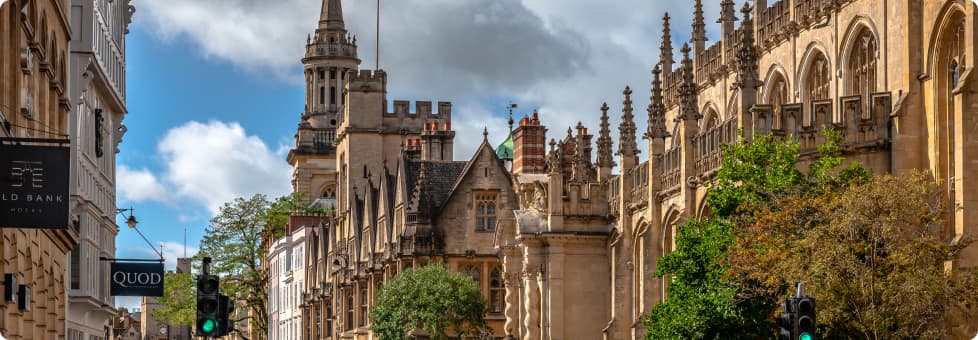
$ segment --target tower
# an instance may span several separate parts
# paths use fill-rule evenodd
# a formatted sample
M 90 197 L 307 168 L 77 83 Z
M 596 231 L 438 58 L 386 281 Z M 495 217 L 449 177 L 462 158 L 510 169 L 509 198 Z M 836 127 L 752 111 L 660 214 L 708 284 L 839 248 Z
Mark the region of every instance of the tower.
M 288 161 L 293 168 L 293 191 L 303 194 L 305 204 L 320 200 L 323 209 L 335 207 L 336 188 L 336 149 L 334 144 L 337 129 L 342 119 L 341 111 L 346 103 L 343 88 L 349 71 L 356 71 L 360 62 L 357 55 L 356 38 L 350 36 L 344 25 L 341 0 L 323 0 L 320 19 L 314 34 L 307 38 L 306 53 L 302 60 L 306 85 L 305 108 L 295 136 L 296 145 L 288 154 Z

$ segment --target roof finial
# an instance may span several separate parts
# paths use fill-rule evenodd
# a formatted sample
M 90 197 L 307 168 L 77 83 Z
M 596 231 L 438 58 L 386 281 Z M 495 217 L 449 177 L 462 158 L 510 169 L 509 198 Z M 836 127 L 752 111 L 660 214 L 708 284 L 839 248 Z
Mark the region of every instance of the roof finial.
M 690 48 L 686 43 L 682 50 L 683 56 L 681 73 L 682 81 L 679 88 L 680 104 L 680 111 L 677 120 L 697 120 L 703 117 L 698 111 L 697 97 L 698 93 L 697 85 L 694 77 L 692 61 L 689 56 Z
M 612 168 L 616 165 L 613 159 L 613 142 L 610 136 L 610 128 L 608 112 L 609 108 L 605 101 L 600 109 L 601 111 L 599 137 L 597 141 L 598 150 L 597 157 L 597 163 L 598 167 L 607 168 Z
M 622 119 L 619 128 L 620 133 L 619 150 L 618 154 L 624 157 L 635 157 L 639 152 L 636 142 L 636 126 L 633 119 L 633 114 L 632 101 L 630 97 L 632 93 L 631 88 L 627 86 L 623 92 L 625 97 L 623 102 Z
M 484 127 L 483 135 L 484 137 L 484 141 L 487 142 L 488 142 L 488 132 L 487 127 Z
M 702 0 L 696 0 L 694 7 L 695 8 L 694 15 L 692 38 L 692 42 L 693 42 L 697 53 L 701 51 L 705 47 L 705 43 L 707 40 L 704 14 Z
M 670 136 L 665 125 L 665 117 L 666 109 L 663 101 L 662 88 L 662 83 L 660 75 L 662 72 L 660 65 L 656 65 L 652 72 L 653 76 L 652 88 L 649 107 L 648 108 L 648 128 L 644 138 L 647 139 L 655 139 L 659 138 L 663 139 Z
M 660 48 L 660 62 L 663 66 L 664 70 L 667 74 L 672 72 L 673 58 L 673 48 L 671 38 L 670 17 L 667 11 L 663 18 L 662 38 Z

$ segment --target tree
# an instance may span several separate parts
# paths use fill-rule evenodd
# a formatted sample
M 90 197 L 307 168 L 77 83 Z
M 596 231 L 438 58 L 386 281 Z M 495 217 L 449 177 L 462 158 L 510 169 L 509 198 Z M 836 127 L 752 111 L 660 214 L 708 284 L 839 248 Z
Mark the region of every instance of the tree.
M 477 284 L 471 279 L 456 273 L 451 273 L 441 264 L 431 264 L 418 269 L 408 269 L 386 282 L 382 287 L 377 298 L 377 304 L 370 313 L 372 330 L 381 338 L 387 340 L 407 339 L 407 332 L 413 329 L 421 329 L 429 333 L 433 339 L 447 339 L 449 334 L 460 336 L 467 335 L 474 336 L 484 331 L 486 327 L 484 316 L 486 311 L 486 304 Z
M 767 209 L 747 228 L 730 251 L 734 269 L 746 281 L 756 282 L 758 290 L 767 291 L 765 295 L 778 295 L 792 282 L 805 282 L 809 292 L 818 299 L 818 322 L 823 336 L 874 339 L 942 338 L 943 322 L 950 312 L 966 304 L 978 303 L 978 273 L 973 269 L 946 270 L 946 264 L 955 261 L 960 251 L 970 244 L 970 240 L 951 241 L 942 218 L 946 212 L 941 190 L 930 176 L 919 172 L 897 177 L 888 175 L 807 197 L 786 197 L 773 204 L 779 209 Z
M 264 195 L 259 194 L 248 199 L 238 198 L 223 205 L 217 215 L 212 218 L 201 244 L 201 249 L 195 258 L 211 257 L 213 262 L 210 268 L 210 273 L 221 276 L 221 291 L 229 296 L 232 300 L 239 304 L 243 302 L 252 326 L 260 330 L 259 334 L 267 334 L 267 295 L 268 271 L 263 264 L 268 250 L 263 245 L 266 228 L 274 228 L 269 223 L 271 216 L 268 211 L 271 204 Z
M 655 275 L 668 277 L 667 300 L 654 306 L 643 322 L 648 328 L 646 339 L 717 339 L 734 337 L 749 338 L 769 338 L 775 325 L 771 316 L 781 295 L 764 294 L 766 290 L 757 290 L 752 277 L 740 275 L 731 267 L 730 247 L 742 236 L 741 229 L 752 222 L 757 212 L 772 208 L 773 203 L 784 197 L 811 195 L 869 175 L 858 163 L 840 171 L 835 171 L 843 162 L 837 151 L 841 140 L 838 133 L 827 129 L 826 136 L 828 142 L 819 148 L 820 154 L 809 163 L 807 174 L 799 170 L 799 146 L 796 142 L 778 140 L 770 135 L 761 135 L 751 140 L 742 140 L 736 144 L 724 146 L 722 164 L 715 180 L 708 184 L 706 204 L 715 215 L 699 220 L 691 220 L 677 230 L 675 251 L 660 258 Z
M 165 274 L 164 281 L 164 295 L 156 299 L 163 307 L 152 312 L 154 318 L 176 326 L 192 326 L 196 319 L 196 310 L 195 281 L 190 273 L 176 273 L 170 272 Z

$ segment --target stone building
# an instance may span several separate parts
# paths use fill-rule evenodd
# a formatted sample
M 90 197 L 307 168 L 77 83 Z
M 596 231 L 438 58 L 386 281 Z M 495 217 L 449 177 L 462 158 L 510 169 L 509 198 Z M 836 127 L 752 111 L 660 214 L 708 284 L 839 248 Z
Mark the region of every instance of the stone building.
M 111 320 L 117 313 L 115 302 L 109 291 L 109 263 L 99 258 L 115 258 L 115 240 L 119 230 L 116 220 L 116 153 L 127 128 L 121 123 L 127 113 L 125 80 L 126 70 L 125 38 L 135 9 L 129 1 L 89 0 L 72 0 L 70 15 L 73 20 L 68 91 L 71 108 L 69 126 L 72 143 L 71 162 L 76 176 L 72 176 L 71 215 L 79 220 L 79 244 L 70 253 L 68 328 L 68 339 L 104 339 Z
M 111 326 L 113 330 L 112 334 L 116 340 L 143 340 L 140 324 L 140 312 L 131 314 L 127 308 L 123 307 L 119 307 L 117 313 L 111 320 Z
M 0 137 L 68 139 L 71 104 L 68 96 L 69 70 L 69 41 L 74 31 L 70 22 L 70 0 L 48 1 L 11 0 L 0 5 Z M 0 273 L 14 274 L 17 284 L 29 289 L 25 307 L 14 303 L 0 303 L 0 336 L 10 339 L 64 339 L 66 335 L 66 323 L 69 252 L 79 240 L 79 225 L 65 222 L 70 226 L 65 230 L 3 228 L 0 232 Z
M 417 102 L 413 113 L 408 102 L 394 101 L 388 113 L 387 72 L 358 70 L 355 39 L 344 29 L 340 0 L 325 0 L 317 35 L 309 40 L 306 59 L 307 103 L 293 153 L 317 145 L 312 129 L 322 129 L 325 142 L 304 158 L 292 157 L 294 191 L 335 200 L 335 215 L 307 225 L 306 284 L 302 295 L 305 339 L 369 339 L 369 312 L 381 283 L 406 268 L 437 261 L 476 279 L 490 304 L 489 318 L 493 336 L 532 339 L 641 339 L 644 335 L 641 320 L 654 304 L 664 300 L 667 282 L 653 276 L 658 258 L 674 249 L 675 228 L 687 220 L 711 213 L 704 207 L 705 185 L 717 173 L 721 145 L 766 133 L 799 141 L 803 156 L 815 154 L 826 126 L 842 131 L 846 160 L 860 162 L 877 173 L 903 173 L 917 168 L 931 171 L 943 186 L 950 203 L 947 212 L 949 241 L 976 236 L 978 209 L 969 208 L 976 200 L 978 141 L 967 128 L 977 125 L 978 99 L 970 65 L 975 65 L 975 4 L 965 0 L 915 0 L 895 2 L 863 0 L 755 0 L 753 5 L 720 0 L 721 36 L 708 46 L 702 0 L 693 1 L 692 42 L 675 49 L 668 14 L 665 19 L 659 58 L 653 70 L 647 111 L 648 131 L 637 131 L 632 90 L 624 88 L 616 140 L 608 123 L 611 106 L 601 105 L 596 139 L 582 123 L 568 130 L 565 137 L 548 139 L 546 126 L 537 114 L 522 119 L 507 140 L 494 151 L 486 138 L 468 161 L 454 161 L 451 103 Z M 951 322 L 953 338 L 972 338 L 978 330 L 978 321 L 962 315 Z M 978 265 L 978 246 L 970 247 L 952 269 Z M 639 155 L 639 136 L 647 144 L 648 156 Z
M 642 339 L 641 316 L 665 298 L 666 282 L 652 275 L 658 258 L 674 249 L 675 228 L 686 220 L 711 213 L 704 207 L 705 186 L 719 168 L 720 144 L 736 142 L 740 128 L 745 139 L 764 132 L 799 141 L 804 156 L 815 153 L 825 126 L 842 131 L 847 161 L 857 160 L 877 173 L 900 173 L 916 169 L 930 170 L 945 188 L 948 200 L 948 241 L 974 236 L 977 209 L 967 208 L 974 203 L 976 144 L 977 140 L 964 126 L 974 126 L 978 101 L 969 65 L 975 65 L 975 5 L 969 1 L 927 1 L 807 0 L 757 1 L 738 12 L 733 0 L 721 0 L 721 38 L 707 47 L 702 1 L 695 1 L 691 43 L 681 47 L 681 62 L 674 65 L 669 16 L 665 17 L 660 59 L 653 72 L 647 130 L 643 135 L 650 154 L 644 161 L 639 156 L 630 89 L 625 88 L 617 152 L 613 152 L 607 121 L 608 105 L 602 107 L 602 127 L 597 145 L 597 164 L 586 162 L 587 152 L 565 152 L 582 146 L 568 147 L 568 140 L 552 142 L 544 179 L 515 175 L 520 202 L 515 225 L 502 225 L 497 234 L 507 279 L 507 327 L 523 339 Z M 972 338 L 978 330 L 978 322 L 968 318 L 952 321 L 954 338 Z M 978 246 L 972 246 L 953 267 L 978 266 Z M 616 159 L 620 173 L 609 175 Z M 517 141 L 516 159 L 521 157 Z

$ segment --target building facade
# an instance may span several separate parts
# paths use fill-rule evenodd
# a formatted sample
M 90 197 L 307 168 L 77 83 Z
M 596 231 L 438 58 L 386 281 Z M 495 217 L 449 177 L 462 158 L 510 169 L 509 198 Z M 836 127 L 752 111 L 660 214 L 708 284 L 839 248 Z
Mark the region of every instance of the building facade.
M 79 244 L 70 253 L 68 332 L 68 339 L 96 340 L 105 338 L 113 317 L 117 314 L 114 297 L 109 294 L 109 263 L 99 258 L 115 258 L 115 240 L 119 230 L 116 220 L 116 153 L 127 128 L 121 123 L 127 113 L 125 97 L 125 38 L 135 9 L 128 0 L 119 1 L 99 0 L 72 0 L 70 14 L 73 25 L 70 61 L 69 89 L 71 110 L 69 124 L 72 147 L 71 162 L 76 176 L 72 176 L 71 213 L 79 219 Z
M 291 224 L 297 227 L 289 229 L 286 236 L 274 242 L 271 246 L 267 260 L 269 267 L 269 280 L 270 284 L 268 305 L 269 311 L 267 336 L 269 340 L 297 340 L 302 339 L 303 320 L 301 306 L 301 297 L 303 292 L 306 262 L 305 251 L 305 241 L 306 235 L 304 226 L 293 219 Z
M 609 124 L 610 105 L 596 106 L 597 136 L 581 123 L 561 137 L 549 136 L 538 114 L 521 119 L 507 140 L 494 150 L 486 139 L 469 161 L 454 161 L 451 103 L 417 102 L 413 113 L 408 102 L 394 101 L 388 113 L 387 71 L 357 70 L 356 45 L 344 28 L 340 0 L 326 0 L 315 38 L 310 37 L 306 55 L 307 101 L 294 152 L 311 144 L 302 133 L 316 126 L 311 117 L 325 117 L 332 140 L 300 163 L 291 155 L 294 190 L 310 197 L 336 197 L 332 217 L 306 225 L 306 281 L 302 296 L 304 339 L 371 339 L 369 312 L 381 284 L 404 269 L 436 261 L 477 280 L 489 304 L 490 333 L 496 338 L 543 339 L 643 339 L 642 319 L 652 306 L 664 300 L 667 282 L 654 276 L 657 259 L 673 250 L 676 228 L 689 219 L 711 214 L 704 204 L 706 186 L 720 166 L 720 145 L 766 133 L 799 142 L 803 156 L 813 155 L 824 140 L 823 128 L 841 130 L 846 162 L 858 161 L 876 173 L 904 173 L 918 168 L 933 173 L 948 197 L 948 241 L 977 236 L 978 211 L 973 193 L 978 192 L 978 138 L 968 128 L 978 125 L 978 82 L 970 75 L 975 61 L 976 4 L 966 0 L 873 1 L 869 0 L 755 0 L 752 5 L 720 0 L 720 37 L 708 46 L 703 2 L 694 1 L 691 43 L 673 47 L 670 17 L 666 15 L 647 108 L 648 131 L 637 131 L 632 90 L 624 88 L 616 139 Z M 978 320 L 969 314 L 950 319 L 949 333 L 954 339 L 973 338 L 978 330 Z M 951 268 L 978 266 L 978 246 L 971 246 Z M 648 156 L 639 155 L 639 136 L 647 144 Z
M 4 2 L 0 7 L 0 99 L 0 137 L 67 139 L 70 132 L 69 67 L 69 42 L 74 31 L 70 21 L 70 0 L 17 0 Z M 18 285 L 25 285 L 25 304 L 9 303 L 0 304 L 0 335 L 8 339 L 65 339 L 68 300 L 67 289 L 68 281 L 69 251 L 78 243 L 80 225 L 66 221 L 68 228 L 63 230 L 2 228 L 0 237 L 0 273 L 13 274 Z

